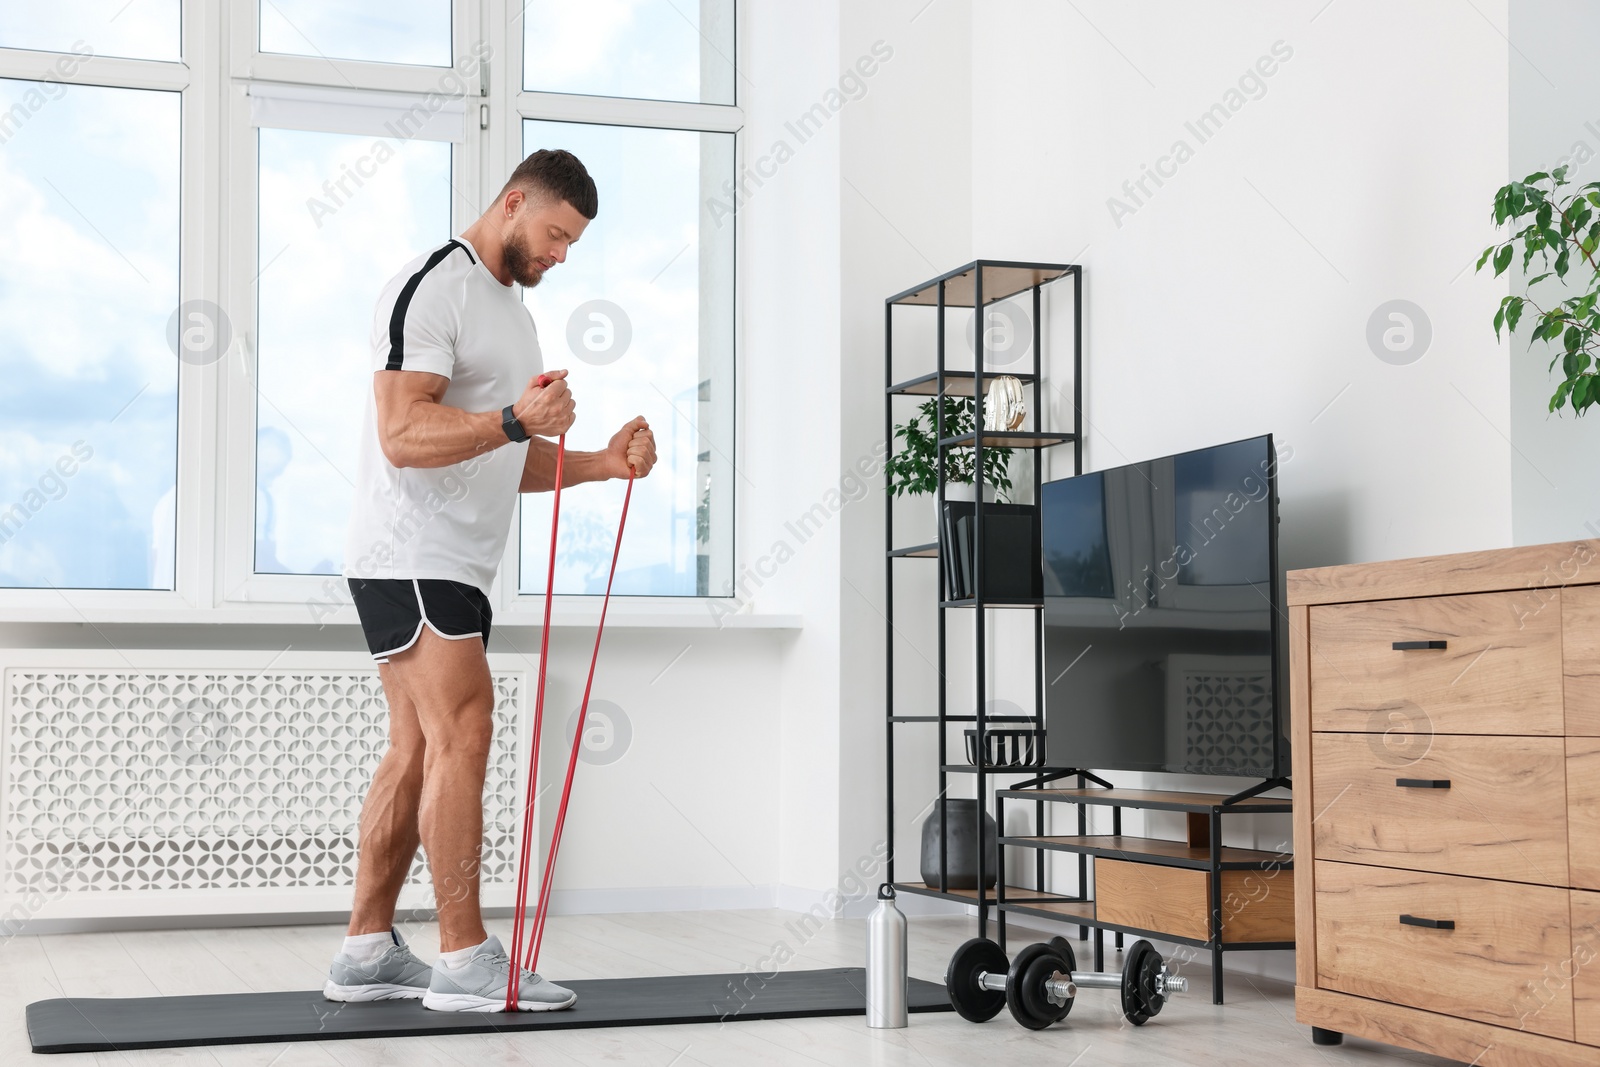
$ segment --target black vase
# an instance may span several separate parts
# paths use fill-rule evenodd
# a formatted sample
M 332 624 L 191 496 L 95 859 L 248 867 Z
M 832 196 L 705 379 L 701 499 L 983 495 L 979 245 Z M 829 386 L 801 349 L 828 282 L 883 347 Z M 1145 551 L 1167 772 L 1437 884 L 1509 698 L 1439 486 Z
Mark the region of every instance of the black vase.
M 977 888 L 978 861 L 976 819 L 978 802 L 973 799 L 947 798 L 944 802 L 950 824 L 945 834 L 947 889 L 973 890 Z M 941 806 L 936 802 L 922 829 L 920 871 L 924 883 L 932 888 L 939 888 Z M 997 832 L 994 819 L 986 811 L 983 816 L 983 853 L 985 860 L 985 888 L 993 888 L 998 881 L 995 861 Z

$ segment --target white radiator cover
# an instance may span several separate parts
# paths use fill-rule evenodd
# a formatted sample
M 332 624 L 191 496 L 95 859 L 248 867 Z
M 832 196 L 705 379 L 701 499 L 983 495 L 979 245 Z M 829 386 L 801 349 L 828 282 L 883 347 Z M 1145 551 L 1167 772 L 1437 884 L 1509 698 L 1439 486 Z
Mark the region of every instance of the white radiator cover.
M 364 653 L 0 650 L 0 737 L 4 752 L 0 807 L 0 927 L 40 919 L 346 910 L 351 905 L 361 801 L 387 743 L 387 710 L 376 668 Z M 490 655 L 495 695 L 495 732 L 486 785 L 482 878 L 485 904 L 509 903 L 515 880 L 533 661 L 517 655 Z M 432 899 L 428 873 L 419 855 L 401 900 L 404 908 L 426 908 Z

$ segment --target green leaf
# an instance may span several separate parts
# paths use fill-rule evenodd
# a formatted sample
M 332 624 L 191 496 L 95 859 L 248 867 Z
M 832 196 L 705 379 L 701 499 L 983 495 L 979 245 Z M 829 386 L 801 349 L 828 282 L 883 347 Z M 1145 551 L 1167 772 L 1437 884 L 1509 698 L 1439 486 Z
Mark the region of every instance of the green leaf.
M 1526 301 L 1519 297 L 1514 297 L 1507 307 L 1507 315 L 1506 320 L 1509 330 L 1514 332 L 1520 319 Z
M 1512 247 L 1509 242 L 1501 248 L 1494 258 L 1494 274 L 1496 278 L 1503 273 L 1507 268 L 1510 262 L 1512 254 Z
M 1483 266 L 1495 252 L 1498 246 L 1492 245 L 1485 249 L 1476 264 L 1475 270 L 1481 270 Z
M 1527 194 L 1525 186 L 1518 182 L 1514 182 L 1509 185 L 1510 195 L 1510 214 L 1514 217 L 1519 217 L 1525 213 Z
M 1535 219 L 1535 223 L 1539 230 L 1544 231 L 1549 230 L 1553 215 L 1553 204 L 1546 202 L 1539 206 Z
M 1583 332 L 1577 325 L 1567 327 L 1563 337 L 1563 345 L 1569 356 L 1574 358 L 1583 341 Z M 1569 377 L 1577 373 L 1577 368 L 1566 372 Z
M 1527 286 L 1531 288 L 1534 285 L 1550 277 L 1551 273 L 1547 272 L 1539 275 L 1527 282 Z
M 1569 168 L 1566 164 L 1553 169 L 1551 175 L 1554 179 L 1557 186 L 1566 184 L 1565 176 Z
M 1503 305 L 1496 313 L 1494 317 L 1493 323 L 1497 341 L 1500 339 L 1501 328 L 1505 318 L 1506 312 Z
M 1530 185 L 1546 179 L 1551 176 L 1546 172 L 1541 171 L 1530 175 L 1524 179 L 1524 183 Z
M 1569 261 L 1569 251 L 1567 247 L 1563 246 L 1557 256 L 1554 266 L 1554 273 L 1559 277 L 1564 279 L 1567 272 Z

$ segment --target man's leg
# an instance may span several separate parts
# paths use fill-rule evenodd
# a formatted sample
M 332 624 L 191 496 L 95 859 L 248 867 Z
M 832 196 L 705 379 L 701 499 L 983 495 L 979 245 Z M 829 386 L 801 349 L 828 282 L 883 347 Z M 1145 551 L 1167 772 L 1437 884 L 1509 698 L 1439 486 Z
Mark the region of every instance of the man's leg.
M 425 626 L 412 648 L 391 656 L 387 672 L 412 705 L 422 738 L 421 791 L 415 818 L 432 877 L 439 916 L 440 951 L 448 952 L 479 945 L 488 937 L 480 918 L 479 871 L 483 826 L 483 792 L 492 732 L 493 689 L 483 643 L 479 639 L 451 640 L 440 637 Z M 397 890 L 405 870 L 393 866 L 389 871 Z
M 418 813 L 422 793 L 425 744 L 414 701 L 399 681 L 391 662 L 378 665 L 389 712 L 389 748 L 375 773 L 362 808 L 360 820 L 359 857 L 352 914 L 347 933 L 352 936 L 388 932 L 393 924 L 396 902 L 419 844 Z

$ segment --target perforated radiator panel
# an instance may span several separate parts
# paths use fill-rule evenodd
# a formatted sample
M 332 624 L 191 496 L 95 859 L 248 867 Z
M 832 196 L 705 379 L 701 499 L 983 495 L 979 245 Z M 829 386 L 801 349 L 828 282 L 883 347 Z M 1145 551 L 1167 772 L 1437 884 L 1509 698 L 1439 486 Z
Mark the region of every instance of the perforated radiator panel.
M 387 710 L 376 670 L 266 670 L 38 669 L 13 666 L 5 671 L 6 771 L 3 884 L 7 893 L 63 894 L 132 890 L 224 890 L 351 886 L 354 879 L 359 808 L 387 741 Z M 488 770 L 481 879 L 486 884 L 515 882 L 520 672 L 494 672 L 496 732 Z M 430 881 L 420 854 L 409 881 L 423 885 Z

